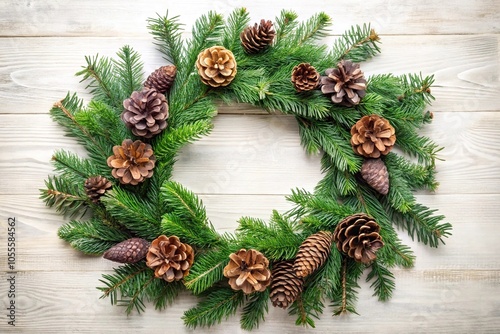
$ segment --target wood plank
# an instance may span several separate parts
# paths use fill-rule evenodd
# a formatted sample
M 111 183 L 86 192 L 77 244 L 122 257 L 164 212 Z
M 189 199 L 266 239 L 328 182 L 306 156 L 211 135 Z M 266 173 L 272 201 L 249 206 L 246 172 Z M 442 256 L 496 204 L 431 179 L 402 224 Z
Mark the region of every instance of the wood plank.
M 271 115 L 220 115 L 215 118 L 212 134 L 184 148 L 174 168 L 174 179 L 182 183 L 197 193 L 208 194 L 288 194 L 292 188 L 301 187 L 312 190 L 321 178 L 320 156 L 309 156 L 301 147 L 296 123 L 292 117 Z M 423 129 L 422 134 L 432 138 L 445 149 L 438 154 L 443 161 L 437 161 L 437 179 L 441 185 L 436 194 L 484 193 L 497 193 L 500 182 L 500 157 L 493 143 L 500 142 L 500 112 L 454 112 L 448 113 L 436 112 L 434 122 Z M 10 115 L 0 115 L 0 139 L 9 154 L 0 155 L 0 167 L 9 171 L 9 177 L 0 178 L 0 194 L 39 194 L 38 189 L 44 188 L 44 181 L 53 171 L 50 161 L 53 152 L 59 149 L 66 149 L 82 155 L 84 150 L 70 138 L 64 137 L 62 129 L 46 115 Z M 30 124 L 28 128 L 19 131 L 20 124 Z M 13 160 L 17 163 L 16 168 L 11 168 Z
M 5 0 L 0 3 L 0 36 L 143 36 L 147 34 L 146 19 L 158 13 L 164 14 L 168 10 L 172 16 L 181 15 L 181 22 L 186 23 L 186 30 L 190 31 L 195 20 L 210 10 L 214 10 L 226 16 L 236 8 L 243 6 L 242 2 L 216 2 L 190 1 L 188 6 L 185 2 L 142 1 L 140 7 L 133 0 L 109 1 L 90 0 L 68 4 L 58 0 L 21 2 L 13 0 Z M 313 5 L 307 6 L 300 0 L 278 0 L 273 2 L 271 8 L 266 0 L 258 0 L 244 4 L 251 15 L 252 22 L 256 22 L 262 18 L 273 19 L 283 9 L 293 10 L 297 12 L 300 20 L 305 20 L 317 12 L 324 11 L 332 17 L 334 24 L 331 33 L 340 34 L 353 24 L 361 24 L 370 21 L 382 34 L 447 34 L 466 33 L 470 34 L 500 32 L 498 4 L 495 0 L 469 1 L 460 1 L 446 0 L 438 2 L 429 0 L 411 1 L 402 4 L 396 1 L 375 0 L 357 7 L 346 1 L 315 1 Z
M 500 102 L 497 98 L 500 92 L 499 59 L 499 35 L 459 36 L 438 35 L 440 36 L 383 36 L 382 54 L 362 66 L 367 76 L 382 73 L 390 73 L 399 74 L 420 72 L 424 75 L 435 75 L 436 81 L 432 91 L 436 98 L 431 110 L 448 111 L 483 111 L 500 110 Z M 84 56 L 98 54 L 112 57 L 121 46 L 129 44 L 142 54 L 145 65 L 145 73 L 149 73 L 164 63 L 160 54 L 155 50 L 150 38 L 121 38 L 0 38 L 0 48 L 3 52 L 0 56 L 0 97 L 3 102 L 0 108 L 0 113 L 46 113 L 55 102 L 63 98 L 68 91 L 76 92 L 87 100 L 91 97 L 85 92 L 85 84 L 79 82 L 80 78 L 73 76 L 85 64 Z M 237 105 L 223 108 L 221 112 L 256 112 L 244 105 Z
M 500 270 L 500 259 L 492 254 L 500 254 L 500 245 L 496 240 L 500 230 L 497 218 L 500 214 L 499 202 L 500 198 L 498 194 L 470 195 L 457 194 L 459 195 L 418 195 L 418 202 L 438 210 L 438 214 L 446 215 L 446 221 L 453 224 L 452 237 L 445 239 L 446 246 L 434 249 L 412 240 L 405 231 L 397 231 L 403 243 L 411 247 L 417 256 L 415 271 L 438 270 Z M 100 271 L 109 270 L 116 264 L 91 256 L 85 256 L 74 250 L 57 236 L 57 228 L 68 220 L 48 208 L 34 195 L 12 195 L 1 199 L 0 217 L 4 217 L 0 223 L 0 231 L 7 231 L 7 217 L 16 217 L 18 222 L 17 235 L 17 271 Z M 274 208 L 282 213 L 291 208 L 291 204 L 285 201 L 284 196 L 272 195 L 263 196 L 243 195 L 200 195 L 207 209 L 207 215 L 220 233 L 232 233 L 238 226 L 237 222 L 243 215 L 268 220 Z M 3 250 L 0 254 L 0 263 L 7 263 L 7 253 Z M 6 244 L 6 233 L 0 233 L 0 244 Z M 468 245 L 465 252 L 463 244 Z

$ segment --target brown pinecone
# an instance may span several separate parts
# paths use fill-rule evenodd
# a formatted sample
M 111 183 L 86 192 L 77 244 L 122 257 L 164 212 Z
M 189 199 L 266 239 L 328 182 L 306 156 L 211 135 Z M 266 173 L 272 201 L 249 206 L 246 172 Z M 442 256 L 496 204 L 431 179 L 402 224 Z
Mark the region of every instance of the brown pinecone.
M 301 63 L 293 68 L 291 80 L 297 92 L 309 91 L 314 89 L 318 86 L 320 77 L 319 72 L 312 66 L 308 63 Z
M 305 277 L 311 274 L 324 264 L 330 253 L 332 242 L 332 233 L 327 231 L 321 231 L 306 238 L 299 248 L 294 264 L 294 269 L 298 277 Z
M 321 76 L 320 83 L 322 94 L 329 95 L 333 103 L 344 105 L 350 107 L 359 104 L 361 98 L 365 96 L 366 92 L 366 80 L 362 71 L 360 70 L 359 65 L 348 60 L 343 60 L 338 63 L 337 68 L 330 68 L 325 70 L 325 76 Z
M 122 145 L 113 146 L 113 155 L 107 158 L 107 165 L 112 168 L 112 174 L 115 178 L 119 179 L 120 183 L 125 184 L 137 185 L 138 183 L 143 182 L 146 178 L 150 178 L 153 174 L 153 170 L 156 160 L 152 150 L 151 145 L 143 143 L 139 139 L 134 142 L 129 139 L 125 139 L 122 143 Z
M 367 183 L 369 185 L 378 192 L 383 195 L 387 195 L 389 188 L 389 175 L 386 167 L 384 163 L 381 159 L 365 159 L 362 165 L 361 172 L 362 177 Z
M 272 280 L 270 288 L 270 298 L 274 307 L 287 308 L 290 304 L 294 302 L 301 293 L 303 289 L 303 285 L 304 281 L 303 278 L 296 276 L 294 268 L 293 261 L 282 261 L 274 264 L 272 271 Z
M 212 87 L 227 86 L 234 78 L 237 72 L 237 66 L 235 58 L 231 51 L 221 46 L 214 46 L 200 52 L 197 58 L 196 65 L 199 74 L 203 83 Z
M 100 176 L 90 177 L 85 180 L 84 186 L 87 196 L 91 199 L 93 203 L 97 204 L 99 202 L 100 198 L 106 191 L 112 187 L 112 183 L 104 177 L 99 175 Z
M 159 133 L 167 127 L 167 123 L 166 120 L 169 114 L 168 111 L 169 110 L 167 102 L 164 95 L 155 89 L 146 87 L 141 91 L 134 91 L 130 98 L 124 100 L 123 105 L 125 109 L 122 113 L 121 117 L 125 124 L 131 129 L 133 134 L 140 137 L 150 138 Z
M 141 260 L 145 257 L 149 247 L 149 243 L 147 240 L 140 238 L 131 238 L 119 243 L 112 247 L 103 254 L 103 257 L 108 260 L 121 263 L 135 263 Z
M 191 246 L 181 242 L 177 236 L 166 237 L 165 235 L 162 235 L 152 241 L 146 256 L 146 262 L 147 266 L 155 271 L 155 277 L 164 279 L 165 281 L 170 282 L 177 281 L 182 279 L 189 274 L 189 270 L 193 264 L 194 258 L 194 252 Z
M 377 115 L 371 115 L 367 116 L 363 116 L 351 129 L 351 144 L 355 152 L 360 155 L 370 158 L 378 158 L 382 155 L 386 155 L 391 151 L 396 140 L 395 130 L 389 122 L 389 121 Z
M 345 218 L 338 224 L 334 232 L 333 239 L 336 244 L 338 249 L 357 261 L 365 264 L 369 264 L 376 259 L 376 253 L 384 244 L 379 233 L 381 227 L 370 217 L 362 212 Z
M 240 39 L 243 47 L 246 52 L 250 54 L 259 52 L 264 49 L 272 43 L 275 36 L 275 32 L 273 28 L 273 22 L 262 19 L 258 25 L 256 22 L 254 26 L 248 26 L 240 35 Z
M 166 66 L 162 66 L 150 74 L 144 83 L 144 87 L 157 89 L 156 90 L 161 93 L 164 93 L 169 90 L 172 85 L 176 75 L 177 69 L 176 71 L 176 66 L 172 65 L 168 65 Z
M 228 282 L 233 290 L 242 290 L 245 294 L 249 294 L 255 291 L 263 292 L 270 283 L 271 279 L 271 272 L 268 267 L 270 262 L 268 260 L 263 254 L 256 250 L 252 249 L 249 250 L 241 249 L 237 252 L 229 255 L 230 261 L 224 269 L 223 272 L 224 276 L 228 278 Z

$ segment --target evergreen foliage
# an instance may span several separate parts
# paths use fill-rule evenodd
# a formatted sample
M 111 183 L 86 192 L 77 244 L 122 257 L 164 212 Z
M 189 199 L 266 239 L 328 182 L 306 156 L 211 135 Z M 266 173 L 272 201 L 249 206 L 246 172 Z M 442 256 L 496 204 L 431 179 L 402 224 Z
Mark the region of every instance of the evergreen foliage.
M 333 306 L 335 315 L 354 311 L 359 281 L 365 268 L 375 296 L 382 301 L 390 299 L 395 288 L 392 267 L 412 268 L 415 258 L 411 250 L 399 240 L 396 228 L 404 229 L 411 237 L 432 247 L 438 247 L 451 232 L 451 225 L 433 209 L 417 203 L 414 190 L 437 190 L 435 161 L 441 148 L 429 138 L 419 135 L 419 130 L 433 118 L 426 109 L 433 99 L 430 88 L 434 81 L 433 76 L 380 74 L 367 78 L 366 94 L 356 107 L 347 107 L 334 104 L 318 90 L 298 94 L 290 81 L 291 70 L 299 63 L 308 62 L 322 73 L 344 59 L 360 62 L 379 54 L 379 38 L 369 25 L 354 26 L 338 38 L 330 49 L 319 42 L 328 34 L 332 19 L 322 12 L 300 23 L 295 12 L 283 10 L 274 21 L 276 35 L 273 43 L 261 53 L 248 55 L 240 44 L 240 34 L 250 23 L 250 15 L 243 7 L 234 11 L 225 19 L 218 13 L 210 12 L 195 21 L 190 38 L 183 38 L 183 27 L 178 18 L 167 15 L 149 19 L 148 25 L 156 45 L 166 60 L 177 67 L 177 75 L 172 87 L 166 94 L 169 105 L 168 126 L 162 133 L 147 141 L 152 147 L 157 160 L 153 176 L 138 186 L 122 185 L 112 175 L 106 160 L 124 139 L 137 139 L 122 122 L 123 101 L 134 91 L 141 89 L 144 78 L 140 55 L 128 46 L 121 47 L 115 58 L 91 56 L 85 58 L 86 64 L 79 74 L 94 98 L 87 106 L 74 94 L 69 93 L 50 110 L 51 117 L 87 150 L 86 158 L 64 150 L 55 151 L 52 161 L 57 175 L 48 176 L 40 199 L 62 214 L 71 217 L 79 217 L 60 227 L 59 236 L 84 254 L 99 255 L 117 243 L 133 237 L 140 237 L 151 241 L 161 235 L 175 235 L 195 249 L 195 260 L 184 280 L 170 283 L 154 277 L 154 271 L 143 262 L 122 265 L 103 275 L 99 289 L 115 305 L 123 305 L 127 313 L 144 311 L 148 301 L 158 309 L 165 309 L 184 288 L 201 298 L 198 305 L 185 312 L 183 319 L 188 328 L 210 327 L 235 314 L 241 308 L 241 327 L 246 330 L 256 329 L 268 311 L 269 289 L 247 295 L 229 288 L 223 274 L 231 253 L 243 248 L 260 250 L 273 263 L 283 260 L 293 260 L 301 243 L 310 235 L 319 231 L 333 231 L 340 221 L 350 215 L 362 212 L 371 216 L 380 226 L 384 246 L 377 253 L 377 260 L 367 265 L 356 262 L 340 252 L 334 244 L 324 265 L 305 279 L 302 293 L 287 311 L 296 318 L 296 324 L 313 327 L 329 303 Z M 297 121 L 302 145 L 310 154 L 322 154 L 321 165 L 324 176 L 312 192 L 295 188 L 287 198 L 294 206 L 286 213 L 272 211 L 269 221 L 243 216 L 234 234 L 219 234 L 211 223 L 201 200 L 191 191 L 171 179 L 174 163 L 181 148 L 210 132 L 218 101 L 249 103 L 268 111 L 293 115 Z M 377 114 L 389 120 L 396 130 L 398 153 L 392 152 L 382 158 L 390 174 L 390 189 L 387 196 L 380 195 L 365 183 L 360 174 L 363 158 L 354 153 L 350 144 L 350 129 L 363 115 Z M 219 44 L 231 50 L 237 59 L 238 72 L 229 86 L 210 89 L 200 81 L 195 66 L 197 56 L 203 49 Z M 84 186 L 86 178 L 102 175 L 113 183 L 96 204 L 87 197 Z

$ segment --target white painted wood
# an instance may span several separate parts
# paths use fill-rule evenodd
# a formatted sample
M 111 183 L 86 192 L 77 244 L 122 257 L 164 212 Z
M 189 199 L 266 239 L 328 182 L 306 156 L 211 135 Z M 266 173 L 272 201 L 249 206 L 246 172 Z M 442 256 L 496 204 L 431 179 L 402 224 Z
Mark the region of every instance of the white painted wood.
M 255 1 L 248 3 L 239 0 L 206 2 L 197 0 L 173 1 L 90 0 L 86 1 L 37 0 L 21 1 L 5 0 L 0 2 L 0 196 L 0 299 L 3 305 L 0 320 L 0 333 L 127 333 L 193 333 L 183 327 L 180 317 L 195 301 L 193 297 L 183 294 L 168 311 L 156 311 L 149 307 L 145 314 L 126 317 L 121 308 L 109 306 L 109 300 L 100 300 L 96 287 L 103 272 L 109 272 L 115 264 L 101 259 L 80 255 L 57 237 L 57 228 L 67 220 L 48 208 L 38 199 L 38 190 L 52 170 L 50 158 L 54 150 L 62 148 L 84 153 L 48 116 L 49 108 L 70 90 L 89 98 L 74 75 L 84 63 L 84 56 L 98 54 L 112 56 L 123 44 L 130 44 L 142 54 L 147 74 L 164 63 L 147 32 L 145 20 L 169 9 L 172 15 L 180 15 L 188 31 L 197 17 L 211 9 L 226 15 L 236 7 L 246 6 L 255 21 L 276 16 L 282 8 L 296 10 L 302 20 L 323 9 L 334 19 L 333 34 L 339 34 L 353 24 L 371 21 L 382 37 L 382 54 L 362 65 L 367 74 L 421 72 L 425 75 L 435 74 L 436 82 L 432 91 L 437 100 L 429 109 L 435 113 L 434 122 L 421 131 L 444 147 L 437 165 L 440 187 L 434 195 L 419 191 L 417 201 L 439 210 L 453 225 L 453 235 L 444 247 L 431 249 L 410 239 L 404 231 L 398 231 L 404 243 L 410 245 L 417 256 L 416 267 L 410 270 L 395 269 L 397 288 L 392 301 L 381 303 L 374 298 L 368 284 L 362 283 L 357 309 L 361 316 L 332 318 L 327 309 L 315 331 L 296 327 L 284 311 L 273 309 L 258 332 L 311 333 L 338 332 L 365 333 L 495 333 L 500 327 L 499 301 L 500 289 L 500 244 L 496 240 L 500 230 L 500 154 L 497 147 L 500 140 L 500 8 L 497 0 L 453 1 L 374 1 L 359 3 L 348 1 Z M 312 189 L 320 176 L 319 157 L 308 157 L 301 148 L 296 125 L 291 117 L 258 115 L 261 111 L 244 105 L 222 106 L 213 133 L 183 150 L 175 167 L 174 178 L 199 194 L 214 225 L 221 232 L 233 232 L 240 216 L 247 215 L 266 219 L 274 208 L 283 212 L 291 206 L 283 198 L 294 186 Z M 7 325 L 5 304 L 9 303 L 6 267 L 7 217 L 18 218 L 16 293 L 17 319 L 15 328 Z M 236 316 L 221 325 L 198 331 L 204 333 L 242 333 Z

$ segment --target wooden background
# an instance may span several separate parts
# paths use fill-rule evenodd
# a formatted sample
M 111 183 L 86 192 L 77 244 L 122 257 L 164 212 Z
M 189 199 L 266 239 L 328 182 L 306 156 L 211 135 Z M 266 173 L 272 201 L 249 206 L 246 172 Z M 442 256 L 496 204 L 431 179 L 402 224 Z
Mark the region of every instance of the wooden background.
M 436 83 L 432 90 L 437 100 L 429 109 L 435 114 L 434 123 L 422 131 L 444 147 L 437 165 L 440 187 L 436 193 L 418 193 L 418 200 L 444 214 L 455 228 L 445 247 L 432 249 L 413 241 L 402 232 L 402 237 L 418 256 L 415 269 L 395 271 L 397 288 L 392 301 L 379 303 L 366 283 L 362 284 L 357 309 L 360 314 L 333 318 L 328 308 L 314 331 L 294 326 L 294 321 L 282 309 L 272 309 L 258 332 L 307 333 L 339 332 L 404 333 L 491 333 L 500 331 L 500 81 L 499 77 L 500 45 L 500 3 L 496 0 L 440 0 L 307 1 L 205 1 L 195 0 L 173 1 L 93 0 L 79 1 L 47 0 L 0 0 L 0 301 L 0 332 L 43 333 L 87 332 L 92 333 L 188 333 L 180 319 L 184 311 L 194 304 L 194 298 L 184 294 L 169 310 L 158 312 L 151 307 L 142 315 L 125 316 L 123 309 L 109 305 L 95 288 L 102 273 L 111 270 L 113 264 L 105 260 L 80 255 L 57 237 L 56 232 L 65 219 L 44 206 L 38 197 L 45 178 L 53 171 L 49 161 L 53 151 L 61 148 L 83 152 L 48 116 L 48 109 L 70 89 L 89 99 L 84 87 L 74 75 L 84 63 L 84 56 L 97 54 L 111 56 L 126 43 L 142 53 L 146 74 L 164 64 L 146 29 L 146 19 L 169 10 L 171 15 L 180 15 L 188 32 L 196 18 L 212 9 L 227 15 L 236 7 L 246 6 L 254 21 L 274 18 L 283 8 L 295 10 L 303 20 L 322 10 L 334 18 L 332 33 L 337 36 L 353 24 L 372 23 L 382 37 L 382 54 L 361 66 L 367 75 L 390 72 L 397 74 L 421 71 L 425 75 L 435 74 Z M 291 117 L 263 115 L 260 111 L 239 106 L 221 107 L 212 135 L 185 148 L 175 168 L 175 178 L 200 195 L 215 226 L 222 231 L 232 231 L 241 215 L 267 218 L 273 209 L 284 210 L 289 208 L 283 197 L 294 187 L 312 189 L 320 177 L 319 157 L 307 155 L 300 146 L 296 125 Z M 7 325 L 7 217 L 17 218 L 16 302 L 17 310 L 16 327 Z M 220 325 L 200 332 L 221 333 L 240 333 L 237 316 Z

